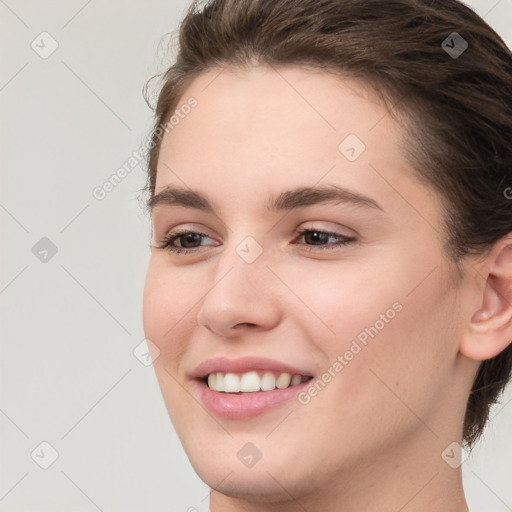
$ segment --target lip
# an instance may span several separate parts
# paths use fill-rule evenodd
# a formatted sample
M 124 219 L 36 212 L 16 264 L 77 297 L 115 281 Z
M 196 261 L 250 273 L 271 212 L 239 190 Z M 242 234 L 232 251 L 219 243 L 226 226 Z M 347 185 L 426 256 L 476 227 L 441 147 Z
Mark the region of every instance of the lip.
M 194 385 L 197 386 L 199 395 L 203 404 L 210 412 L 219 417 L 229 419 L 238 420 L 250 418 L 259 415 L 276 408 L 281 405 L 293 399 L 307 386 L 311 383 L 311 379 L 300 384 L 283 389 L 277 389 L 270 391 L 262 391 L 245 394 L 235 394 L 215 391 L 209 388 L 204 381 L 195 379 Z
M 213 391 L 208 386 L 204 379 L 208 374 L 217 372 L 242 374 L 251 371 L 272 371 L 278 373 L 288 373 L 292 375 L 313 376 L 309 370 L 301 369 L 277 360 L 261 357 L 246 356 L 241 358 L 231 359 L 224 357 L 210 359 L 198 365 L 192 374 L 199 397 L 206 408 L 215 415 L 222 418 L 238 420 L 257 416 L 275 408 L 293 399 L 309 384 L 311 379 L 295 386 L 291 386 L 284 389 L 275 389 L 271 391 L 262 391 L 244 394 L 239 394 Z
M 292 375 L 296 374 L 304 376 L 313 376 L 308 370 L 300 369 L 276 360 L 260 357 L 247 356 L 242 358 L 232 359 L 225 357 L 220 357 L 208 360 L 200 364 L 192 373 L 192 377 L 196 379 L 204 379 L 208 374 L 217 372 L 232 373 L 244 373 L 256 370 L 265 371 L 265 370 L 283 373 L 289 373 Z

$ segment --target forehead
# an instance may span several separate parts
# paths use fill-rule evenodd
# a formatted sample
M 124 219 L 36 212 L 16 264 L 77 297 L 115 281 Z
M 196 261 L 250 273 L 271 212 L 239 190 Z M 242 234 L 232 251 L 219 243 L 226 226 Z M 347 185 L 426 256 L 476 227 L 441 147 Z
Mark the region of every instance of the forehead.
M 383 145 L 379 136 L 385 131 L 389 142 L 387 149 L 393 150 L 396 127 L 375 92 L 367 84 L 346 78 L 341 78 L 325 72 L 298 67 L 272 68 L 261 66 L 243 70 L 228 68 L 211 70 L 197 77 L 184 93 L 178 105 L 178 111 L 191 97 L 197 101 L 197 106 L 185 115 L 181 115 L 178 123 L 164 137 L 162 152 L 175 159 L 190 157 L 189 151 L 193 148 L 195 160 L 214 151 L 228 161 L 233 150 L 239 155 L 244 153 L 253 157 L 259 153 L 268 157 L 271 152 L 279 160 L 291 161 L 306 159 L 306 162 L 316 161 L 322 152 L 329 159 L 338 152 L 338 144 L 349 134 L 356 134 L 369 149 L 381 150 Z
M 229 68 L 211 70 L 196 78 L 181 97 L 177 110 L 193 98 L 197 105 L 180 116 L 180 120 L 163 138 L 157 173 L 156 192 L 168 185 L 177 185 L 227 194 L 233 200 L 244 201 L 242 191 L 251 191 L 254 196 L 266 197 L 270 192 L 297 186 L 312 186 L 328 176 L 328 182 L 356 190 L 369 191 L 379 194 L 390 187 L 389 181 L 403 184 L 405 180 L 415 181 L 400 147 L 403 135 L 401 129 L 386 108 L 373 88 L 362 82 L 321 71 L 298 67 L 273 68 L 263 66 L 241 70 Z

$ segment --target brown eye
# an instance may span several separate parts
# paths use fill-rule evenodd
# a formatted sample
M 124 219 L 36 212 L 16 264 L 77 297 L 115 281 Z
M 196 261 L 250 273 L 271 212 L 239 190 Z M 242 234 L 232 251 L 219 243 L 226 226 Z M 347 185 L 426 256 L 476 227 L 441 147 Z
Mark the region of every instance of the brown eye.
M 181 234 L 174 238 L 174 240 L 179 240 L 180 242 L 181 247 L 195 247 L 194 243 L 202 241 L 201 240 L 202 235 L 198 233 L 191 232 L 189 233 Z
M 204 238 L 210 238 L 209 236 L 201 232 L 187 231 L 183 231 L 178 233 L 170 233 L 163 238 L 158 248 L 167 250 L 178 253 L 185 252 L 194 252 L 197 248 L 201 247 L 200 241 Z M 179 240 L 180 245 L 175 245 L 175 240 Z
M 304 240 L 308 243 L 310 243 L 316 245 L 321 245 L 329 242 L 328 241 L 328 240 L 331 235 L 328 234 L 323 232 L 315 231 L 309 231 L 304 234 Z
M 316 247 L 321 250 L 326 249 L 333 249 L 337 247 L 347 245 L 355 241 L 356 237 L 347 237 L 347 236 L 332 232 L 328 232 L 312 229 L 306 229 L 299 231 L 300 238 L 304 238 L 305 244 L 300 244 L 309 246 L 308 249 L 312 249 Z M 328 244 L 329 239 L 333 239 L 333 238 L 339 241 L 333 244 Z

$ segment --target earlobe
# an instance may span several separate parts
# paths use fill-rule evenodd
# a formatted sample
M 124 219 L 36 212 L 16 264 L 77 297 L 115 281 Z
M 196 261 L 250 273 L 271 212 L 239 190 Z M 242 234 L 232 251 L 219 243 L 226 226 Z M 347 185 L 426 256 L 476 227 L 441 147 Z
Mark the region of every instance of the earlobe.
M 460 352 L 467 357 L 477 360 L 484 360 L 493 358 L 507 348 L 512 341 L 512 243 L 509 235 L 496 244 L 493 250 L 486 259 L 484 265 L 478 273 L 479 279 L 484 278 L 485 282 L 479 307 L 472 316 L 465 335 L 461 341 Z

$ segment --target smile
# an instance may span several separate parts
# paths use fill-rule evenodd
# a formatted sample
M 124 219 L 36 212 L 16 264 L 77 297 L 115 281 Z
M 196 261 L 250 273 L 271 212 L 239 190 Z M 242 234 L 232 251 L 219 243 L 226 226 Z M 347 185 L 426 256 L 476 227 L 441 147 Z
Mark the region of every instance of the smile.
M 219 372 L 210 373 L 205 380 L 209 388 L 214 391 L 226 393 L 253 393 L 261 391 L 272 391 L 276 389 L 284 389 L 290 387 L 296 386 L 310 379 L 311 377 L 295 374 L 266 371 L 251 371 L 240 374 Z

